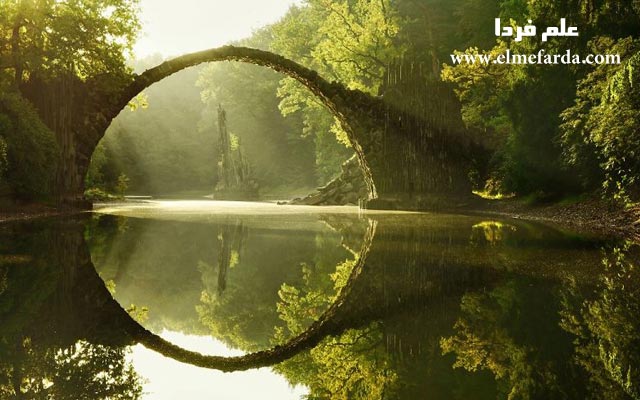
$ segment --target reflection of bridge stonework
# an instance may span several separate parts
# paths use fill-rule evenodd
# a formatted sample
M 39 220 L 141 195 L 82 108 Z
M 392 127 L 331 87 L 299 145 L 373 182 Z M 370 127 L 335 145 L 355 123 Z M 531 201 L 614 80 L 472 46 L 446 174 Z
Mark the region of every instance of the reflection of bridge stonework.
M 150 349 L 179 361 L 202 367 L 228 371 L 236 371 L 273 365 L 286 360 L 316 345 L 329 335 L 337 335 L 346 330 L 365 326 L 375 320 L 419 307 L 429 306 L 435 299 L 451 296 L 457 300 L 463 290 L 486 281 L 491 275 L 485 270 L 472 267 L 463 263 L 456 265 L 442 264 L 442 255 L 438 252 L 424 264 L 417 258 L 418 242 L 422 244 L 429 242 L 429 233 L 415 232 L 420 236 L 409 242 L 406 254 L 406 268 L 387 268 L 396 252 L 389 253 L 385 245 L 398 233 L 387 229 L 384 225 L 370 220 L 365 233 L 360 229 L 346 234 L 359 232 L 364 234 L 358 262 L 352 271 L 349 280 L 329 309 L 303 333 L 287 342 L 267 350 L 236 357 L 207 356 L 175 346 L 146 329 L 133 319 L 112 296 L 93 266 L 83 237 L 84 227 L 80 221 L 67 224 L 64 236 L 64 253 L 60 253 L 60 261 L 72 274 L 61 293 L 68 299 L 61 312 L 74 323 L 61 323 L 72 330 L 65 336 L 85 339 L 92 343 L 109 344 L 129 344 L 140 343 Z M 448 241 L 436 238 L 433 244 L 442 245 Z M 52 324 L 57 332 L 61 330 L 59 321 Z
M 561 245 L 555 252 L 542 234 L 531 247 L 537 252 L 527 254 L 525 247 L 517 247 L 517 253 L 504 253 L 506 249 L 491 251 L 480 251 L 469 243 L 480 238 L 474 237 L 475 221 L 483 221 L 480 217 L 461 224 L 452 223 L 447 219 L 435 219 L 428 224 L 414 224 L 406 220 L 404 225 L 373 215 L 364 224 L 342 225 L 343 219 L 337 218 L 325 221 L 343 234 L 343 243 L 360 256 L 345 285 L 327 311 L 304 332 L 286 343 L 267 350 L 236 357 L 207 356 L 178 347 L 147 330 L 132 318 L 113 297 L 93 266 L 84 235 L 85 226 L 81 220 L 65 220 L 55 226 L 56 239 L 47 253 L 47 262 L 62 272 L 55 293 L 47 304 L 42 323 L 63 340 L 63 345 L 70 345 L 80 338 L 95 344 L 122 345 L 140 343 L 153 350 L 184 363 L 226 371 L 244 370 L 276 364 L 318 344 L 327 336 L 338 335 L 348 329 L 358 329 L 376 321 L 389 319 L 402 313 L 409 313 L 419 309 L 437 313 L 443 302 L 458 304 L 463 295 L 475 289 L 486 290 L 509 275 L 534 273 L 534 277 L 541 273 L 538 264 L 529 272 L 529 259 L 539 257 L 541 248 L 550 261 L 566 255 Z M 545 279 L 564 280 L 568 271 L 581 282 L 592 285 L 597 273 L 585 273 L 584 263 L 577 263 L 575 271 L 557 270 L 545 275 Z M 517 254 L 522 257 L 517 263 L 501 266 L 494 256 L 501 253 L 509 258 Z M 576 242 L 589 248 L 590 242 Z M 600 267 L 596 258 L 594 268 Z
M 382 100 L 356 90 L 350 90 L 336 82 L 330 83 L 313 71 L 285 58 L 266 51 L 239 47 L 228 46 L 190 54 L 170 60 L 135 77 L 129 83 L 110 82 L 109 76 L 102 82 L 87 82 L 75 89 L 63 88 L 70 92 L 58 95 L 58 100 L 65 102 L 77 114 L 61 125 L 63 111 L 43 112 L 53 107 L 64 108 L 57 104 L 36 104 L 45 121 L 56 134 L 62 151 L 59 188 L 61 200 L 75 204 L 83 198 L 84 180 L 94 150 L 112 121 L 129 102 L 149 86 L 183 69 L 207 62 L 228 61 L 244 62 L 267 67 L 296 79 L 318 97 L 341 122 L 347 133 L 364 173 L 370 200 L 379 199 L 369 205 L 416 208 L 428 207 L 427 199 L 434 196 L 451 198 L 469 193 L 468 172 L 472 156 L 478 148 L 460 133 L 445 127 L 433 126 L 399 111 Z M 61 88 L 47 88 L 55 93 L 61 93 Z M 39 91 L 48 89 L 40 86 Z

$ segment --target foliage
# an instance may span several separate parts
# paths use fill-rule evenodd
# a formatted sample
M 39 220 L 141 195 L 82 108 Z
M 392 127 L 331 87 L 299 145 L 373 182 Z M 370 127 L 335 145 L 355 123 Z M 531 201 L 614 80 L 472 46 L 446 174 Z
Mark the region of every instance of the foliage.
M 227 112 L 229 131 L 239 139 L 242 144 L 243 153 L 252 165 L 252 173 L 257 180 L 261 188 L 267 191 L 278 186 L 286 186 L 291 191 L 313 187 L 316 182 L 316 169 L 314 165 L 314 144 L 311 137 L 301 135 L 303 128 L 301 119 L 296 115 L 286 119 L 278 110 L 278 99 L 276 95 L 279 82 L 283 79 L 282 75 L 263 67 L 238 63 L 230 64 L 217 63 L 206 67 L 201 73 L 198 81 L 204 106 L 200 127 L 217 131 L 215 112 L 220 104 Z M 260 48 L 267 48 L 272 40 L 270 27 L 258 31 L 250 38 L 238 44 Z
M 592 393 L 601 395 L 593 398 L 621 399 L 626 398 L 640 399 L 640 355 L 637 344 L 637 335 L 640 328 L 637 317 L 640 310 L 639 270 L 637 264 L 637 246 L 626 245 L 607 252 L 602 260 L 604 271 L 600 278 L 600 283 L 594 300 L 575 301 L 584 298 L 577 288 L 575 284 L 569 284 L 563 302 L 562 320 L 561 327 L 574 335 L 575 352 L 574 357 L 575 363 L 585 370 L 589 377 L 589 388 Z
M 324 184 L 340 173 L 340 165 L 353 154 L 347 136 L 336 117 L 332 116 L 319 99 L 309 93 L 307 89 L 292 78 L 287 77 L 281 80 L 276 94 L 281 99 L 278 108 L 282 115 L 290 119 L 295 117 L 302 118 L 302 126 L 298 133 L 304 138 L 313 138 L 315 149 L 315 163 L 317 179 L 317 183 Z
M 605 196 L 627 202 L 639 199 L 638 87 L 640 4 L 635 0 L 613 1 L 541 0 L 336 0 L 306 0 L 292 7 L 282 19 L 236 44 L 271 50 L 317 71 L 321 76 L 374 95 L 386 95 L 385 77 L 396 63 L 424 66 L 431 81 L 442 80 L 453 85 L 462 106 L 462 116 L 469 133 L 491 150 L 490 171 L 473 171 L 475 181 L 488 183 L 492 192 L 556 195 L 604 189 Z M 222 63 L 185 72 L 158 85 L 131 102 L 132 113 L 123 112 L 94 156 L 86 184 L 104 191 L 115 191 L 121 173 L 130 177 L 132 190 L 154 193 L 164 192 L 207 191 L 215 186 L 215 126 L 213 113 L 220 102 L 229 112 L 230 131 L 242 141 L 263 188 L 289 187 L 293 192 L 327 181 L 340 172 L 340 164 L 352 154 L 345 131 L 319 100 L 295 81 L 258 67 Z M 133 77 L 126 61 L 139 30 L 138 0 L 10 0 L 0 3 L 0 83 L 3 93 L 0 123 L 7 146 L 6 180 L 20 197 L 37 197 L 51 193 L 52 174 L 47 181 L 41 171 L 43 163 L 54 169 L 48 158 L 44 127 L 35 121 L 37 114 L 20 100 L 10 100 L 19 89 L 35 103 L 50 104 L 52 94 L 38 88 L 71 80 L 108 94 Z M 624 59 L 622 65 L 491 65 L 471 64 L 449 65 L 451 53 L 498 54 L 506 52 L 531 54 L 543 49 L 549 54 L 571 50 L 575 53 L 619 53 Z M 513 25 L 522 25 L 530 19 L 538 26 L 556 24 L 561 17 L 580 27 L 579 38 L 558 38 L 545 44 L 534 39 L 518 42 L 493 36 L 489 23 L 497 16 Z M 407 95 L 407 103 L 423 105 L 425 100 Z M 156 64 L 158 56 L 152 61 L 139 61 L 136 69 Z M 20 171 L 37 164 L 32 177 Z M 459 121 L 457 105 L 448 112 Z M 5 103 L 23 104 L 10 111 Z M 436 104 L 449 104 L 443 99 L 435 99 Z M 200 90 L 193 85 L 199 78 Z
M 620 96 L 607 96 L 608 80 L 625 66 L 601 66 L 597 67 L 557 65 L 485 65 L 477 64 L 444 65 L 442 78 L 455 84 L 457 93 L 463 105 L 463 118 L 468 127 L 494 150 L 489 179 L 501 182 L 502 191 L 523 194 L 542 192 L 560 194 L 590 190 L 601 183 L 615 196 L 634 184 L 634 173 L 638 160 L 631 133 L 637 126 L 632 82 L 617 88 Z M 530 19 L 539 24 L 552 24 L 565 17 L 581 28 L 580 38 L 560 39 L 543 44 L 535 40 L 515 41 L 499 38 L 493 48 L 485 50 L 477 47 L 468 48 L 465 53 L 499 55 L 509 49 L 512 54 L 534 54 L 543 48 L 548 54 L 561 53 L 568 49 L 581 54 L 621 54 L 627 66 L 632 64 L 630 48 L 640 28 L 639 8 L 633 1 L 616 2 L 604 1 L 587 7 L 574 1 L 542 1 L 513 0 L 499 2 L 501 20 L 521 25 Z M 631 146 L 630 152 L 623 146 Z
M 349 330 L 338 335 L 325 338 L 320 344 L 308 352 L 302 353 L 276 367 L 279 372 L 283 373 L 291 384 L 301 384 L 310 388 L 310 398 L 350 399 L 355 398 L 383 398 L 395 384 L 398 375 L 393 371 L 383 344 L 383 336 L 378 323 L 373 323 L 364 328 Z M 347 283 L 348 279 L 357 261 L 357 257 L 346 260 L 335 267 L 335 272 L 329 273 L 303 265 L 303 284 L 298 286 L 283 284 L 279 292 L 278 312 L 280 319 L 286 323 L 284 327 L 277 327 L 274 339 L 274 343 L 282 343 L 287 339 L 302 333 L 334 302 L 339 292 Z
M 526 194 L 541 190 L 551 192 L 570 188 L 568 176 L 562 174 L 558 148 L 553 139 L 557 135 L 558 115 L 565 107 L 573 89 L 571 75 L 564 66 L 537 66 L 497 64 L 484 65 L 480 63 L 470 64 L 465 63 L 456 65 L 445 65 L 442 72 L 443 80 L 454 83 L 459 97 L 463 104 L 462 116 L 465 123 L 493 152 L 491 177 L 502 182 L 502 191 Z M 537 46 L 527 42 L 516 43 L 500 39 L 491 50 L 483 51 L 477 48 L 469 48 L 463 53 L 488 55 L 495 57 L 509 50 L 513 53 L 527 54 L 537 52 Z M 520 15 L 517 20 L 525 19 L 527 15 Z M 556 94 L 552 98 L 547 95 L 552 91 Z
M 442 80 L 454 83 L 456 87 L 455 92 L 463 103 L 462 117 L 466 125 L 476 130 L 480 140 L 489 147 L 497 151 L 504 143 L 513 129 L 513 123 L 510 119 L 505 104 L 508 93 L 511 89 L 511 82 L 524 75 L 520 66 L 510 66 L 495 64 L 485 66 L 478 64 L 465 64 L 454 66 L 444 64 L 442 72 Z M 475 47 L 462 51 L 454 51 L 456 55 L 468 54 L 473 55 L 478 55 L 482 54 L 494 57 L 506 51 L 508 45 L 503 42 L 488 51 L 483 51 Z
M 346 252 L 340 245 L 340 237 L 326 232 L 310 235 L 300 235 L 294 240 L 287 233 L 288 251 L 284 254 L 277 250 L 280 241 L 249 230 L 246 244 L 241 243 L 237 236 L 230 241 L 232 250 L 229 254 L 231 263 L 237 260 L 237 264 L 226 272 L 227 283 L 221 292 L 220 268 L 222 259 L 213 265 L 201 262 L 198 267 L 202 275 L 203 288 L 199 304 L 196 308 L 201 321 L 215 337 L 233 347 L 248 351 L 260 350 L 287 341 L 290 337 L 303 331 L 316 317 L 324 312 L 330 303 L 331 295 L 335 295 L 334 284 L 329 275 L 336 272 L 336 265 Z M 285 299 L 307 289 L 308 283 L 316 290 L 305 301 L 292 297 L 290 306 L 284 307 Z M 291 319 L 283 320 L 283 314 L 296 319 L 295 323 Z M 292 330 L 286 326 L 289 320 L 292 324 Z M 274 254 L 270 258 L 264 254 Z
M 114 281 L 121 279 L 117 292 L 112 292 L 113 296 L 136 317 L 145 319 L 144 326 L 153 331 L 165 329 L 192 334 L 207 334 L 207 330 L 198 322 L 198 317 L 193 305 L 198 303 L 202 288 L 199 271 L 195 267 L 200 259 L 212 264 L 216 256 L 211 242 L 218 232 L 209 225 L 205 224 L 198 227 L 187 226 L 183 223 L 165 223 L 157 224 L 150 220 L 136 219 L 103 215 L 95 217 L 89 222 L 86 233 L 87 243 L 90 249 L 93 263 L 111 291 L 116 289 Z M 119 271 L 130 270 L 125 279 L 119 277 Z M 125 282 L 137 282 L 130 286 Z M 135 265 L 136 269 L 129 269 Z
M 116 190 L 120 197 L 124 198 L 125 194 L 129 187 L 130 179 L 124 174 L 120 174 L 117 181 Z
M 126 310 L 134 320 L 141 324 L 148 320 L 149 316 L 149 311 L 148 307 L 140 307 L 134 304 L 131 304 Z
M 215 187 L 216 155 L 213 131 L 201 129 L 199 123 L 203 109 L 199 91 L 195 85 L 198 75 L 198 69 L 192 69 L 170 77 L 157 84 L 145 91 L 144 99 L 146 106 L 137 108 L 134 112 L 127 108 L 116 118 L 93 154 L 86 182 L 88 188 L 99 188 L 106 192 L 117 193 L 118 177 L 124 173 L 130 180 L 129 187 L 131 191 L 147 194 L 170 194 L 188 191 L 199 191 L 205 195 Z M 153 56 L 133 64 L 138 71 L 161 62 L 161 58 Z
M 39 119 L 46 121 L 57 120 L 49 114 L 56 112 L 44 106 L 35 111 L 21 95 L 37 104 L 59 104 L 72 101 L 70 96 L 60 96 L 57 91 L 43 90 L 44 87 L 57 87 L 62 83 L 70 81 L 91 84 L 93 89 L 108 92 L 131 80 L 131 71 L 126 62 L 125 58 L 131 49 L 140 27 L 138 20 L 138 0 L 100 0 L 90 1 L 68 0 L 9 0 L 0 2 L 0 86 L 2 90 L 0 112 L 0 130 L 8 145 L 8 165 L 7 178 L 15 196 L 26 199 L 40 199 L 51 195 L 55 186 L 54 176 L 59 158 L 53 136 Z
M 50 399 L 54 398 L 131 400 L 141 398 L 142 394 L 141 378 L 137 374 L 130 362 L 126 360 L 126 350 L 102 345 L 95 345 L 81 340 L 67 348 L 41 347 L 33 343 L 30 338 L 25 338 L 12 354 L 4 354 L 3 362 L 13 361 L 13 363 L 3 365 L 0 371 L 0 394 L 4 398 Z M 16 379 L 20 382 L 17 388 L 12 384 Z
M 105 180 L 104 171 L 109 161 L 106 151 L 106 147 L 103 140 L 96 148 L 93 154 L 87 175 L 85 178 L 85 186 L 90 190 L 104 188 L 105 184 Z
M 128 75 L 125 59 L 126 52 L 130 50 L 140 28 L 138 18 L 138 0 L 98 0 L 90 1 L 68 0 L 49 0 L 29 1 L 11 0 L 0 3 L 0 54 L 2 61 L 2 69 L 13 69 L 17 83 L 35 76 L 46 79 L 53 79 L 71 73 L 85 80 L 107 73 L 120 79 L 126 79 Z
M 42 123 L 32 106 L 18 94 L 12 91 L 0 92 L 0 134 L 3 138 L 5 143 L 5 179 L 16 196 L 22 198 L 44 198 L 51 193 L 57 161 L 57 147 L 53 133 Z
M 351 88 L 377 94 L 386 66 L 391 59 L 399 54 L 400 49 L 393 43 L 399 29 L 396 12 L 390 1 L 348 0 L 333 1 L 323 0 L 308 0 L 300 7 L 293 7 L 281 21 L 273 26 L 275 40 L 271 46 L 272 50 L 318 71 L 320 74 L 339 81 Z M 299 40 L 289 40 L 295 37 Z
M 310 388 L 309 399 L 323 399 L 327 398 L 345 400 L 363 398 L 384 398 L 386 393 L 392 392 L 397 382 L 398 377 L 394 370 L 383 343 L 383 335 L 378 324 L 374 323 L 364 328 L 349 330 L 335 337 L 328 337 L 307 353 L 303 353 L 277 366 L 276 370 L 284 374 L 289 382 L 293 384 L 302 384 Z
M 501 307 L 510 306 L 510 302 L 502 300 L 513 297 L 513 293 L 508 292 L 514 288 L 507 287 L 502 291 L 492 293 L 490 299 L 480 294 L 470 294 L 464 296 L 461 305 L 464 316 L 457 321 L 454 327 L 456 335 L 441 340 L 441 346 L 443 354 L 455 352 L 456 356 L 454 367 L 464 368 L 470 371 L 476 371 L 480 369 L 487 369 L 495 374 L 496 379 L 506 380 L 509 388 L 509 398 L 528 398 L 530 392 L 534 383 L 532 376 L 534 372 L 528 360 L 530 351 L 516 344 L 505 329 L 500 327 L 504 322 L 500 320 L 509 313 Z
M 280 319 L 285 322 L 287 326 L 277 330 L 276 337 L 280 343 L 302 333 L 309 326 L 320 317 L 323 312 L 334 302 L 338 293 L 345 284 L 348 277 L 357 260 L 351 259 L 338 264 L 334 273 L 328 275 L 305 264 L 301 265 L 303 276 L 303 284 L 301 289 L 291 285 L 283 284 L 278 292 L 279 301 L 277 308 Z
M 65 277 L 79 266 L 72 263 L 74 257 L 69 254 L 70 248 L 57 249 L 54 244 L 59 236 L 59 225 L 43 224 L 36 230 L 29 232 L 15 232 L 8 236 L 4 235 L 0 247 L 3 254 L 19 255 L 15 264 L 3 262 L 0 268 L 0 368 L 0 399 L 138 399 L 142 394 L 142 379 L 134 371 L 126 348 L 93 343 L 77 338 L 78 316 L 69 311 L 68 303 L 58 301 Z M 65 243 L 72 244 L 74 236 L 69 234 Z
M 95 202 L 101 202 L 115 200 L 119 198 L 119 197 L 108 193 L 99 188 L 93 187 L 86 190 L 84 194 L 84 198 L 90 201 Z
M 336 80 L 353 89 L 358 89 L 375 95 L 379 92 L 388 63 L 402 53 L 402 47 L 394 41 L 399 31 L 399 17 L 391 1 L 345 0 L 336 1 L 318 0 L 307 0 L 301 6 L 293 6 L 282 20 L 271 27 L 274 38 L 269 49 L 317 71 L 330 80 Z M 316 161 L 320 183 L 325 183 L 340 172 L 340 165 L 351 156 L 352 151 L 343 147 L 332 139 L 334 135 L 342 145 L 350 147 L 346 134 L 337 119 L 330 117 L 324 105 L 292 78 L 286 78 L 281 81 L 278 92 L 280 110 L 285 116 L 301 114 L 304 125 L 302 136 L 315 135 Z
M 640 40 L 629 37 L 618 40 L 607 37 L 600 37 L 590 43 L 595 53 L 618 54 L 627 60 L 620 65 L 600 65 L 579 82 L 576 104 L 563 112 L 562 139 L 567 162 L 578 166 L 585 174 L 583 178 L 585 186 L 595 187 L 601 185 L 607 194 L 618 200 L 630 201 L 632 197 L 637 199 L 640 171 L 640 141 L 637 134 L 640 123 L 640 75 L 637 70 L 640 66 Z
M 567 397 L 575 389 L 563 387 L 564 361 L 562 351 L 564 345 L 561 331 L 550 335 L 549 331 L 557 328 L 554 318 L 554 310 L 547 310 L 543 318 L 533 316 L 540 315 L 542 305 L 540 297 L 550 296 L 550 293 L 540 294 L 540 286 L 536 290 L 537 298 L 531 293 L 526 293 L 531 285 L 526 282 L 513 280 L 505 282 L 489 292 L 475 292 L 464 295 L 461 304 L 461 314 L 455 323 L 453 335 L 441 338 L 440 345 L 443 354 L 453 353 L 455 357 L 454 368 L 462 368 L 472 372 L 486 370 L 494 375 L 502 398 L 513 399 L 532 399 L 544 397 Z M 548 336 L 542 337 L 533 336 L 541 329 Z M 541 324 L 533 329 L 527 323 Z M 529 320 L 535 318 L 535 323 Z

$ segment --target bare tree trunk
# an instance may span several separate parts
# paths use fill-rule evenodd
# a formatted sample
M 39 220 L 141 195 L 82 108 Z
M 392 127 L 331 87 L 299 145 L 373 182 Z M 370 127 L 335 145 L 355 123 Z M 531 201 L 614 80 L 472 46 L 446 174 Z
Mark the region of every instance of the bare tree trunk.
M 222 295 L 226 289 L 227 283 L 227 275 L 231 260 L 231 225 L 224 225 L 221 229 L 219 236 L 218 272 L 218 278 L 217 285 L 218 295 Z
M 218 112 L 219 147 L 220 157 L 219 177 L 220 181 L 218 184 L 219 188 L 228 189 L 235 185 L 233 162 L 231 155 L 231 147 L 229 134 L 227 128 L 226 112 L 221 105 L 219 105 Z

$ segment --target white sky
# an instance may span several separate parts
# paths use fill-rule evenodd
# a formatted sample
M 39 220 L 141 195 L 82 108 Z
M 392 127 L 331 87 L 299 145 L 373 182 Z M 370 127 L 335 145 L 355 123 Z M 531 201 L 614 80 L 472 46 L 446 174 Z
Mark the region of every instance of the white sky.
M 140 58 L 157 53 L 167 56 L 174 56 L 196 51 L 220 46 L 232 41 L 248 37 L 256 29 L 280 19 L 292 4 L 299 4 L 302 0 L 141 0 L 140 4 L 142 9 L 141 20 L 143 26 L 141 35 L 134 49 L 137 57 Z
M 161 355 L 140 345 L 135 345 L 128 358 L 132 363 L 136 372 L 147 382 L 143 384 L 144 400 L 173 400 L 178 399 L 201 400 L 219 399 L 224 400 L 263 399 L 298 400 L 308 393 L 308 389 L 300 386 L 292 387 L 283 376 L 277 374 L 269 368 L 263 368 L 231 373 L 205 369 L 181 363 Z M 181 347 L 204 354 L 224 356 L 236 356 L 244 354 L 239 351 L 230 349 L 220 342 L 210 337 L 193 336 L 169 331 L 162 331 L 161 337 Z

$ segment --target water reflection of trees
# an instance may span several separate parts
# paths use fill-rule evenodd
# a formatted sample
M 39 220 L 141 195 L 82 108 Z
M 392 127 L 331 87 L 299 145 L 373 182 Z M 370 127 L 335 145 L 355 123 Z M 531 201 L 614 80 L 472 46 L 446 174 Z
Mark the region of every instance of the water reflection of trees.
M 638 247 L 627 244 L 606 253 L 603 259 L 604 270 L 595 294 L 587 293 L 573 282 L 569 285 L 563 300 L 562 328 L 574 335 L 575 352 L 573 358 L 575 363 L 585 370 L 588 376 L 589 391 L 593 394 L 592 398 L 611 399 L 622 399 L 627 398 L 640 399 L 640 272 L 638 268 Z
M 384 336 L 378 323 L 372 323 L 368 327 L 357 329 L 351 329 L 339 335 L 328 337 L 312 350 L 300 354 L 276 366 L 275 370 L 283 374 L 290 383 L 308 386 L 312 398 L 325 399 L 336 399 L 385 398 L 385 394 L 391 390 L 397 381 L 397 374 L 384 344 Z
M 82 225 L 75 221 L 57 225 L 40 224 L 35 234 L 30 226 L 17 225 L 9 235 L 0 234 L 0 282 L 0 389 L 0 399 L 139 399 L 142 394 L 141 378 L 135 373 L 127 356 L 127 338 L 87 340 L 94 323 L 87 316 L 78 316 L 73 312 L 82 301 L 92 302 L 97 299 L 85 299 L 78 301 L 76 290 L 83 279 L 82 275 L 86 270 L 88 258 L 82 233 Z
M 618 393 L 620 398 L 634 396 L 635 341 L 637 306 L 635 269 L 614 256 L 606 269 L 623 275 L 606 272 L 594 298 L 592 270 L 584 270 L 585 261 L 597 266 L 597 255 L 581 256 L 588 243 L 563 239 L 535 231 L 534 239 L 517 224 L 503 232 L 498 224 L 458 224 L 443 220 L 444 226 L 424 228 L 413 219 L 405 226 L 390 224 L 369 235 L 366 247 L 367 263 L 360 263 L 358 253 L 342 250 L 340 260 L 324 258 L 332 246 L 357 247 L 345 245 L 353 235 L 342 226 L 342 238 L 318 235 L 309 242 L 317 247 L 313 257 L 298 264 L 296 279 L 267 279 L 276 269 L 250 269 L 247 260 L 247 245 L 239 248 L 233 234 L 217 239 L 217 246 L 229 243 L 226 260 L 209 256 L 209 264 L 197 271 L 210 302 L 201 302 L 201 317 L 215 337 L 221 335 L 244 350 L 281 344 L 293 337 L 303 337 L 297 342 L 237 359 L 208 357 L 181 350 L 143 330 L 127 324 L 137 340 L 176 360 L 223 370 L 237 370 L 281 363 L 274 367 L 291 382 L 309 386 L 312 398 L 420 398 L 427 390 L 432 398 L 609 398 Z M 263 265 L 282 265 L 290 254 L 260 249 L 248 261 L 264 260 Z M 345 286 L 350 288 L 337 312 L 319 323 Z M 543 266 L 571 257 L 578 267 L 566 267 L 561 274 Z M 564 275 L 574 276 L 574 286 L 564 284 Z M 220 276 L 227 276 L 225 291 L 220 291 Z M 202 229 L 211 244 L 217 237 Z M 308 326 L 312 326 L 313 334 L 305 336 Z M 128 235 L 137 228 L 132 222 Z M 251 326 L 256 321 L 261 330 Z
M 336 323 L 343 328 L 324 338 L 317 346 L 275 366 L 291 383 L 306 385 L 310 390 L 309 398 L 353 399 L 376 398 L 419 398 L 427 388 L 436 398 L 448 398 L 452 393 L 451 376 L 458 379 L 460 374 L 444 372 L 451 367 L 437 352 L 439 335 L 447 326 L 451 309 L 438 303 L 464 287 L 461 282 L 473 287 L 473 281 L 482 274 L 469 268 L 450 251 L 452 246 L 452 233 L 448 228 L 438 233 L 413 224 L 399 229 L 379 230 L 366 267 L 359 279 L 341 316 L 337 316 Z M 278 334 L 285 337 L 297 335 L 309 321 L 317 317 L 314 312 L 316 305 L 332 302 L 335 289 L 343 286 L 356 259 L 338 265 L 333 273 L 324 275 L 310 274 L 302 286 L 295 287 L 283 286 L 280 292 L 279 313 L 287 327 Z M 472 385 L 459 384 L 455 390 L 463 397 L 477 381 L 471 378 Z M 443 258 L 452 263 L 443 268 Z M 463 236 L 468 238 L 468 225 Z
M 67 347 L 60 347 L 34 343 L 30 337 L 21 337 L 18 342 L 9 345 L 5 342 L 0 351 L 0 399 L 76 399 L 80 400 L 107 399 L 139 399 L 142 394 L 141 380 L 126 357 L 127 352 L 124 348 L 92 344 L 85 341 L 79 341 Z
M 478 224 L 473 227 L 472 244 L 490 249 L 502 241 L 514 242 L 515 247 L 478 252 L 481 258 L 459 258 L 450 251 L 456 242 L 418 233 L 415 237 L 404 238 L 401 254 L 408 266 L 380 274 L 380 264 L 394 265 L 398 252 L 380 253 L 380 246 L 385 246 L 385 231 L 379 230 L 377 247 L 373 247 L 365 278 L 371 293 L 359 291 L 358 301 L 384 308 L 386 290 L 405 299 L 400 310 L 383 309 L 366 317 L 367 323 L 358 323 L 358 312 L 351 315 L 353 328 L 327 337 L 319 345 L 276 366 L 292 383 L 308 385 L 312 398 L 413 398 L 427 390 L 433 398 L 494 398 L 523 399 L 550 398 L 607 398 L 607 390 L 592 391 L 584 386 L 586 376 L 571 359 L 572 352 L 583 351 L 573 343 L 574 337 L 560 327 L 564 273 L 576 274 L 581 287 L 588 287 L 594 279 L 588 275 L 595 270 L 581 267 L 593 257 L 576 257 L 576 266 L 549 276 L 548 269 L 537 271 L 538 265 L 546 265 L 541 253 L 562 260 L 562 250 L 577 244 L 591 246 L 577 237 L 555 243 L 532 226 L 518 238 L 515 226 L 496 224 Z M 279 314 L 293 333 L 301 330 L 298 322 L 313 317 L 314 304 L 330 299 L 330 293 L 314 289 L 312 279 L 302 287 L 283 287 Z M 500 254 L 506 260 L 494 265 L 487 281 L 477 289 L 472 286 L 480 266 L 494 254 Z M 456 287 L 466 293 L 456 297 L 459 308 L 452 304 L 443 305 L 439 317 L 436 304 L 456 292 Z M 419 299 L 429 302 L 426 309 L 421 308 L 408 294 L 417 290 Z M 434 273 L 435 266 L 445 263 L 447 272 L 442 275 Z M 423 283 L 418 277 L 426 271 L 426 279 Z M 526 242 L 531 233 L 537 242 Z M 403 317 L 395 317 L 393 312 L 406 313 Z M 398 237 L 391 231 L 390 238 Z
M 308 386 L 313 398 L 349 399 L 360 398 L 383 398 L 385 393 L 393 384 L 397 377 L 390 365 L 390 361 L 384 345 L 384 338 L 378 322 L 373 322 L 362 328 L 350 329 L 335 336 L 327 337 L 311 350 L 302 353 L 276 366 L 276 370 L 286 376 L 290 383 Z M 352 259 L 346 260 L 336 266 L 334 272 L 316 271 L 304 265 L 304 283 L 300 288 L 283 284 L 279 294 L 278 312 L 281 320 L 285 322 L 285 326 L 277 329 L 274 338 L 274 343 L 283 343 L 292 338 L 303 333 L 335 300 L 337 295 L 346 284 L 358 259 L 357 255 Z
M 631 261 L 631 254 L 638 254 L 629 246 L 606 252 L 603 262 L 603 269 L 596 289 L 575 275 L 568 275 L 566 281 L 540 286 L 540 282 L 520 277 L 506 280 L 489 291 L 469 293 L 462 297 L 460 308 L 461 313 L 454 325 L 454 334 L 441 338 L 442 353 L 456 355 L 453 366 L 472 372 L 485 370 L 491 372 L 498 383 L 501 398 L 517 399 L 556 398 L 613 399 L 639 398 L 640 336 L 640 276 L 635 262 Z
M 456 356 L 453 368 L 463 368 L 471 372 L 487 370 L 493 374 L 498 384 L 500 398 L 517 399 L 567 397 L 568 393 L 561 385 L 562 359 L 561 354 L 553 354 L 559 350 L 559 346 L 544 342 L 544 337 L 535 338 L 541 331 L 547 333 L 549 340 L 558 340 L 567 339 L 554 329 L 553 308 L 545 317 L 540 317 L 541 310 L 532 310 L 538 307 L 549 307 L 546 301 L 531 301 L 531 296 L 553 296 L 552 292 L 542 290 L 539 286 L 535 292 L 529 289 L 529 283 L 516 280 L 509 280 L 489 291 L 470 293 L 462 297 L 460 307 L 461 313 L 454 325 L 454 335 L 442 338 L 440 342 L 443 354 L 452 353 Z M 546 325 L 533 326 L 533 323 Z
M 318 301 L 309 305 L 307 318 L 299 321 L 301 327 L 307 328 L 330 306 L 340 288 L 334 287 L 330 275 L 336 271 L 336 263 L 351 253 L 343 248 L 341 235 L 327 232 L 295 232 L 286 234 L 255 232 L 238 221 L 218 227 L 218 257 L 214 264 L 201 261 L 198 268 L 202 276 L 202 290 L 200 301 L 196 308 L 200 322 L 209 329 L 210 334 L 230 346 L 247 351 L 257 351 L 283 342 L 274 343 L 274 338 L 285 340 L 285 335 L 273 334 L 287 328 L 279 315 L 278 301 L 287 293 L 294 293 L 310 284 L 324 293 L 332 292 L 331 296 L 314 295 Z M 347 274 L 343 281 L 347 280 L 351 270 L 345 267 L 340 270 Z M 360 242 L 367 224 L 362 224 Z M 225 277 L 223 284 L 221 276 Z

